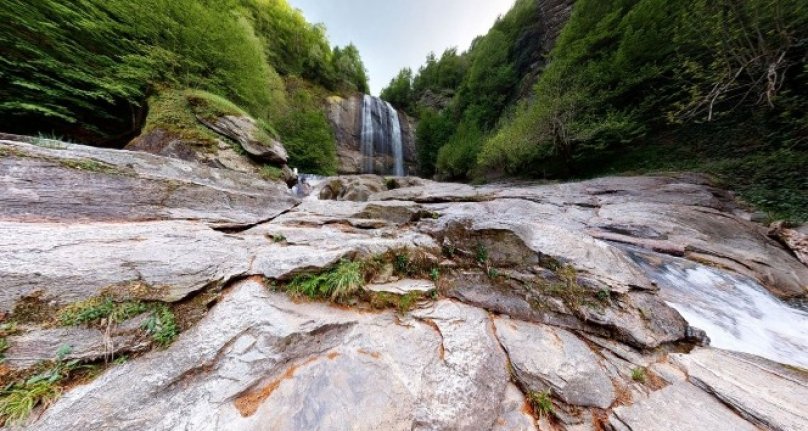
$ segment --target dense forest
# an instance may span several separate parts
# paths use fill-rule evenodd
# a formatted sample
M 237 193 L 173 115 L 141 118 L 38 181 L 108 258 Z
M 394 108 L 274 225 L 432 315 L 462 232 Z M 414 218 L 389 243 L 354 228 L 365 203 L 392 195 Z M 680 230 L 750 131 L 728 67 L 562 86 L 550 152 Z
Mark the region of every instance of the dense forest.
M 322 26 L 310 24 L 284 0 L 4 0 L 0 14 L 0 130 L 13 133 L 42 134 L 96 145 L 121 146 L 141 131 L 158 126 L 204 142 L 207 133 L 193 118 L 191 109 L 213 109 L 250 113 L 268 133 L 281 137 L 296 166 L 311 172 L 333 173 L 335 154 L 333 137 L 321 105 L 325 94 L 368 91 L 367 75 L 355 46 L 331 47 Z
M 808 3 L 802 0 L 691 0 L 671 2 L 664 0 L 578 0 L 551 53 L 539 52 L 543 29 L 540 3 L 535 0 L 518 0 L 511 11 L 500 18 L 487 35 L 477 39 L 466 53 L 451 48 L 438 57 L 432 53 L 417 74 L 406 68 L 383 91 L 382 97 L 420 119 L 417 135 L 421 175 L 450 179 L 487 180 L 503 176 L 559 179 L 582 178 L 605 174 L 681 170 L 707 171 L 775 218 L 808 219 L 808 15 Z

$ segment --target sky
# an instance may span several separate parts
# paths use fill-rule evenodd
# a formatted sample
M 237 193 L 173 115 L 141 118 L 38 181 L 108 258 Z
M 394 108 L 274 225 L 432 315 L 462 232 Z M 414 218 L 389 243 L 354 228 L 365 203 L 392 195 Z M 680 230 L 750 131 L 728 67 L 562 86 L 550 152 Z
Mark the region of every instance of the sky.
M 461 51 L 466 50 L 475 37 L 486 33 L 494 23 L 497 17 L 507 12 L 515 0 L 289 0 L 290 4 L 301 10 L 309 22 L 326 24 L 331 45 L 343 46 L 353 42 L 358 48 L 369 74 L 371 92 L 376 96 L 403 67 L 409 67 L 416 71 L 424 62 L 427 54 L 434 51 L 438 56 L 447 48 L 456 47 Z

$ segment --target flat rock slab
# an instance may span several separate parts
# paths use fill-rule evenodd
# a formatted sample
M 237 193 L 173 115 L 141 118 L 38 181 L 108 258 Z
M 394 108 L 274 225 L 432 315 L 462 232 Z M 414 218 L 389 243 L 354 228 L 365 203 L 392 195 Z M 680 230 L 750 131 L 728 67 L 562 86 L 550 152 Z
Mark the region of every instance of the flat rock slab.
M 508 319 L 496 318 L 495 323 L 498 338 L 508 353 L 517 378 L 532 392 L 542 392 L 550 389 L 553 395 L 574 406 L 608 408 L 615 400 L 615 392 L 612 382 L 597 357 L 584 342 L 568 331 L 556 328 Z
M 261 283 L 246 281 L 233 288 L 208 316 L 165 351 L 157 351 L 114 368 L 93 382 L 69 392 L 27 428 L 33 430 L 80 429 L 89 431 L 113 429 L 140 430 L 312 430 L 406 430 L 435 428 L 465 430 L 491 429 L 499 416 L 508 383 L 505 357 L 493 336 L 487 313 L 449 301 L 441 301 L 425 317 L 400 319 L 391 312 L 376 314 L 347 311 L 319 304 L 295 304 L 284 295 L 269 293 Z
M 632 405 L 616 408 L 609 418 L 609 425 L 616 431 L 693 431 L 716 430 L 749 431 L 759 431 L 757 427 L 746 421 L 715 398 L 689 383 L 685 382 L 680 382 L 655 392 L 647 399 Z
M 135 221 L 172 219 L 195 220 L 224 225 L 254 224 L 274 217 L 292 208 L 298 203 L 283 183 L 263 181 L 260 177 L 227 170 L 210 168 L 196 163 L 138 152 L 104 149 L 59 143 L 46 147 L 0 140 L 0 211 L 0 220 L 68 222 L 83 221 Z
M 66 224 L 48 223 L 14 223 L 0 222 L 0 310 L 9 312 L 20 298 L 41 292 L 43 300 L 56 302 L 61 305 L 78 301 L 106 292 L 144 299 L 178 301 L 203 288 L 222 286 L 234 278 L 251 275 L 262 275 L 274 279 L 283 279 L 306 271 L 318 271 L 332 266 L 342 259 L 360 255 L 368 256 L 403 248 L 436 247 L 430 237 L 413 232 L 403 232 L 398 235 L 385 235 L 379 231 L 358 230 L 346 232 L 336 227 L 289 227 L 266 225 L 238 234 L 225 234 L 199 223 L 180 221 L 158 222 Z M 277 243 L 271 236 L 280 234 L 288 238 L 285 243 Z
M 4 353 L 4 364 L 16 369 L 25 369 L 42 362 L 55 360 L 60 350 L 67 349 L 63 357 L 64 360 L 78 359 L 84 361 L 93 361 L 101 359 L 110 359 L 120 354 L 140 352 L 148 349 L 151 343 L 144 331 L 139 330 L 142 318 L 111 328 L 109 335 L 98 329 L 77 327 L 44 329 L 37 329 L 18 335 L 8 337 L 9 348 Z
M 435 285 L 433 282 L 425 280 L 407 279 L 397 281 L 383 284 L 372 284 L 365 287 L 366 290 L 373 292 L 377 292 L 392 293 L 398 295 L 405 295 L 411 293 L 425 293 L 435 290 Z
M 713 349 L 698 349 L 689 355 L 674 355 L 674 361 L 686 370 L 692 383 L 710 393 L 737 411 L 747 419 L 767 429 L 779 431 L 798 431 L 808 429 L 808 371 L 789 368 L 751 355 L 729 352 Z

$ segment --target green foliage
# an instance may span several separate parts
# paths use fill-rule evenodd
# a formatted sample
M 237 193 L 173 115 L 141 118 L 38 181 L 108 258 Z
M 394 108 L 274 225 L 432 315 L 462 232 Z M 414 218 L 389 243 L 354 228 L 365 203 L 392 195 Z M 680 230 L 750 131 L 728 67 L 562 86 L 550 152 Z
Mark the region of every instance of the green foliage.
M 291 103 L 287 103 L 285 83 L 279 72 L 295 82 L 296 76 L 333 91 L 368 91 L 367 74 L 355 45 L 331 49 L 322 26 L 307 23 L 301 13 L 283 0 L 146 0 L 133 2 L 120 0 L 39 0 L 35 1 L 9 0 L 0 13 L 0 130 L 27 134 L 54 133 L 84 142 L 123 145 L 142 128 L 147 132 L 159 127 L 190 141 L 211 145 L 217 136 L 196 122 L 194 114 L 210 119 L 220 114 L 251 115 L 271 137 L 281 138 L 289 150 L 294 164 L 305 172 L 334 174 L 336 159 L 333 136 L 322 108 L 323 94 L 312 94 L 298 85 L 290 91 Z
M 475 251 L 475 258 L 478 263 L 483 264 L 487 264 L 489 257 L 489 253 L 487 248 L 482 244 L 477 244 Z
M 429 108 L 423 108 L 419 115 L 419 122 L 416 131 L 418 170 L 420 175 L 427 177 L 431 177 L 435 174 L 438 157 L 442 146 L 451 139 L 456 126 L 450 117 L 448 112 L 441 113 Z
M 169 306 L 163 303 L 159 303 L 152 306 L 152 314 L 143 322 L 142 327 L 146 332 L 150 334 L 155 343 L 161 347 L 165 347 L 171 344 L 179 334 L 180 330 L 173 312 Z
M 337 162 L 336 157 L 336 146 L 333 132 L 321 104 L 324 97 L 321 90 L 307 85 L 299 80 L 289 80 L 289 109 L 277 124 L 278 131 L 289 154 L 289 164 L 296 167 L 303 172 L 324 175 L 332 175 L 336 173 Z
M 269 165 L 265 165 L 261 168 L 260 173 L 261 177 L 268 181 L 280 181 L 283 177 L 283 171 L 279 168 Z
M 644 383 L 646 380 L 646 374 L 645 369 L 641 367 L 637 367 L 637 368 L 632 369 L 631 376 L 632 380 L 639 383 Z
M 48 405 L 62 393 L 57 385 L 49 381 L 40 381 L 33 383 L 18 383 L 0 392 L 0 421 L 7 425 L 18 424 L 27 419 L 33 409 L 39 405 Z
M 62 326 L 72 326 L 97 323 L 104 319 L 109 319 L 114 323 L 121 323 L 133 317 L 146 312 L 149 308 L 147 304 L 137 301 L 115 302 L 109 298 L 93 298 L 85 301 L 69 305 L 61 310 L 58 314 L 57 319 Z
M 92 366 L 81 365 L 79 360 L 64 361 L 71 350 L 70 346 L 62 346 L 58 351 L 53 362 L 39 363 L 40 368 L 45 367 L 42 371 L 28 378 L 10 384 L 0 391 L 0 423 L 7 426 L 22 423 L 30 414 L 33 409 L 38 406 L 46 406 L 59 397 L 62 391 L 59 385 L 62 381 L 70 377 L 75 371 L 92 368 Z
M 4 23 L 0 38 L 4 51 L 0 67 L 0 86 L 4 92 L 0 109 L 3 128 L 16 131 L 58 130 L 69 136 L 86 137 L 96 140 L 115 140 L 117 135 L 130 133 L 138 128 L 137 113 L 142 111 L 146 95 L 154 88 L 165 86 L 203 89 L 223 96 L 244 107 L 256 117 L 266 117 L 274 103 L 273 95 L 282 89 L 282 83 L 269 64 L 255 30 L 245 18 L 236 0 L 201 2 L 194 0 L 147 0 L 135 2 L 116 0 L 78 0 L 69 4 L 59 0 L 23 1 L 11 0 L 0 12 L 0 22 Z
M 380 98 L 392 104 L 397 109 L 412 114 L 414 104 L 412 83 L 413 85 L 413 73 L 411 68 L 404 68 L 391 81 L 381 92 Z
M 105 321 L 115 324 L 119 324 L 144 313 L 150 313 L 149 317 L 144 321 L 142 327 L 159 346 L 168 346 L 180 332 L 174 315 L 170 307 L 163 303 L 155 303 L 149 304 L 139 301 L 131 301 L 117 302 L 105 297 L 98 297 L 69 305 L 58 312 L 57 319 L 62 326 L 70 326 L 99 324 Z
M 554 414 L 554 407 L 552 401 L 550 390 L 540 392 L 530 392 L 528 396 L 530 402 L 535 412 L 541 417 L 549 416 Z
M 296 277 L 289 283 L 287 290 L 292 293 L 299 294 L 315 299 L 323 298 L 327 298 L 335 302 L 341 302 L 349 299 L 363 288 L 365 282 L 365 278 L 362 269 L 362 262 L 358 261 L 351 261 L 343 260 L 333 269 L 318 275 L 307 274 Z

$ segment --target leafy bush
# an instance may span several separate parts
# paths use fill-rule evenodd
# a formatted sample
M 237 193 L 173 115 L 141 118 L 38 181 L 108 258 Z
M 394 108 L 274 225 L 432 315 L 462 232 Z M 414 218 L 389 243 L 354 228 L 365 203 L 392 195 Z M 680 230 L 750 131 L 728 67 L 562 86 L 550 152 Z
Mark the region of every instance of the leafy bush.
M 288 98 L 290 107 L 283 117 L 277 123 L 278 131 L 289 154 L 289 165 L 297 168 L 302 172 L 324 175 L 332 175 L 336 173 L 336 146 L 334 133 L 321 105 L 324 96 L 322 90 L 297 79 L 291 79 L 288 86 L 289 92 Z

